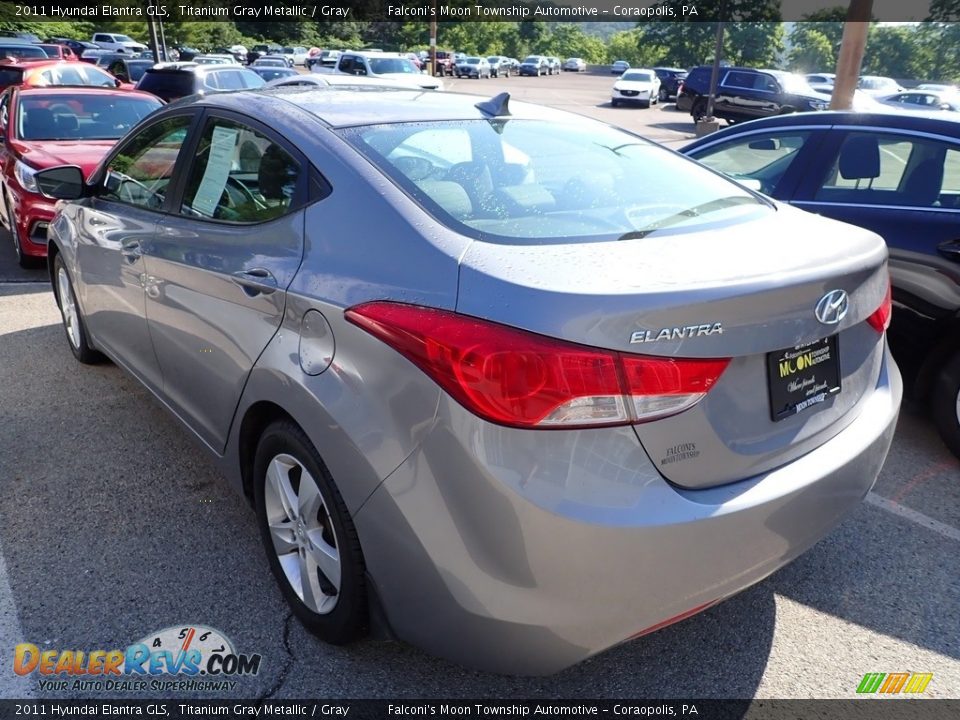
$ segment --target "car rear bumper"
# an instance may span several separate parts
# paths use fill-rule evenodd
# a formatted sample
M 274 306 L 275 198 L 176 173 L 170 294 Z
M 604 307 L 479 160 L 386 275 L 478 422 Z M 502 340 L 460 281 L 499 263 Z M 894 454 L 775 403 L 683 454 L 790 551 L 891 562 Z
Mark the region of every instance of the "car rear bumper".
M 399 638 L 468 667 L 511 674 L 540 675 L 556 672 L 613 646 L 693 614 L 765 578 L 828 534 L 868 493 L 884 462 L 895 428 L 902 391 L 899 370 L 886 350 L 877 386 L 854 422 L 820 447 L 781 468 L 736 483 L 704 490 L 681 490 L 662 479 L 629 429 L 562 431 L 523 431 L 486 424 L 451 401 L 442 401 L 436 423 L 424 443 L 381 484 L 355 516 L 369 571 L 391 628 Z

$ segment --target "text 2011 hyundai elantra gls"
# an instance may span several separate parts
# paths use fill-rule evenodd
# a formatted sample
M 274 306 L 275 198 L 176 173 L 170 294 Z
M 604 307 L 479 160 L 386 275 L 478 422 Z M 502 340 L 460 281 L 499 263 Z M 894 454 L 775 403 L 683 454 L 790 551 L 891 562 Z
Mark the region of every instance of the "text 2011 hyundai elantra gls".
M 48 235 L 51 276 L 72 352 L 83 363 L 105 355 L 137 378 L 205 444 L 255 508 L 273 572 L 300 620 L 321 638 L 338 644 L 361 636 L 373 623 L 409 642 L 472 667 L 521 674 L 546 674 L 706 608 L 769 575 L 820 539 L 869 492 L 889 448 L 901 397 L 900 377 L 884 343 L 890 307 L 886 246 L 876 234 L 774 203 L 669 150 L 604 124 L 552 109 L 461 95 L 367 87 L 226 93 L 163 108 L 134 128 L 86 181 L 69 166 L 36 173 L 41 189 L 63 200 Z

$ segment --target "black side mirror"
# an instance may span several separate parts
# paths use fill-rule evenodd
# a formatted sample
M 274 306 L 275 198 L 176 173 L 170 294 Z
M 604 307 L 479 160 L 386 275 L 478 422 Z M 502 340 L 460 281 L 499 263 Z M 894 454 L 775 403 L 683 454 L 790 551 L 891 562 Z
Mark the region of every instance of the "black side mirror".
M 85 192 L 84 176 L 81 168 L 73 165 L 65 165 L 38 171 L 34 176 L 41 194 L 51 199 L 74 200 L 84 196 Z

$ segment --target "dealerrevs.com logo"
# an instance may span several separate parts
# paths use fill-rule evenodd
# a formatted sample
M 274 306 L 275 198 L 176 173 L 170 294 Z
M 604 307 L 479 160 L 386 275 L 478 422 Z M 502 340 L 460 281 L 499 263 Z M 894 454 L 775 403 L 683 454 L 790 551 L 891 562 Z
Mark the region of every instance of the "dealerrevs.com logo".
M 14 650 L 14 671 L 19 675 L 38 674 L 39 690 L 147 692 L 166 691 L 225 691 L 234 689 L 238 681 L 231 678 L 258 675 L 262 655 L 237 653 L 229 639 L 222 632 L 200 625 L 172 626 L 149 635 L 121 650 L 72 650 L 42 649 L 31 643 L 19 643 Z

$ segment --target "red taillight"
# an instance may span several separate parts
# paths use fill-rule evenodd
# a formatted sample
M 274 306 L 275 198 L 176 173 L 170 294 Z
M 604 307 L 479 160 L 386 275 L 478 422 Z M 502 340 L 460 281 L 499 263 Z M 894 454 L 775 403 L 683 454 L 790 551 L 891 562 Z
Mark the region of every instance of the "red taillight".
M 454 398 L 472 412 L 495 423 L 523 428 L 591 427 L 617 425 L 640 422 L 679 412 L 695 404 L 718 379 L 730 360 L 653 358 L 619 353 L 556 340 L 522 330 L 442 310 L 388 302 L 372 302 L 345 311 L 346 319 L 378 337 L 418 366 Z
M 889 284 L 883 301 L 879 307 L 867 318 L 867 321 L 877 332 L 882 333 L 889 327 L 892 313 L 892 289 Z

